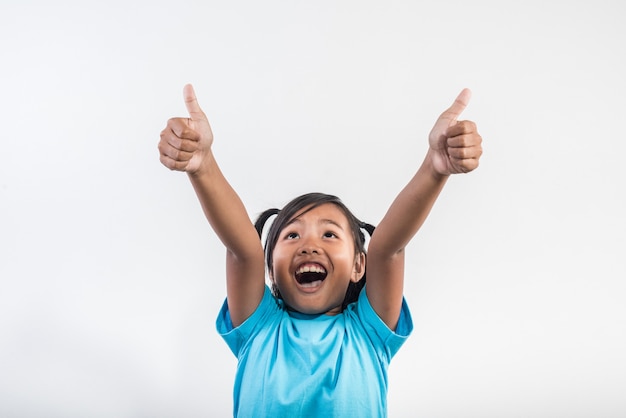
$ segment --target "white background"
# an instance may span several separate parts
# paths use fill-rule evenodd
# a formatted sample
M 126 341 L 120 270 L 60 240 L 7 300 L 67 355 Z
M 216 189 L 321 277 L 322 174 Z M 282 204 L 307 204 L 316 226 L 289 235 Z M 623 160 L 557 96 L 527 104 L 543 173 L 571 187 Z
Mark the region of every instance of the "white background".
M 169 116 L 186 116 L 181 87 L 190 81 L 214 128 L 216 157 L 253 217 L 268 207 L 281 206 L 297 195 L 315 190 L 339 195 L 361 219 L 378 224 L 392 200 L 422 162 L 431 125 L 464 86 L 472 88 L 473 98 L 463 117 L 475 120 L 484 139 L 484 155 L 478 171 L 451 179 L 427 222 L 408 248 L 406 296 L 414 317 L 414 333 L 390 365 L 389 410 L 391 417 L 622 417 L 626 415 L 626 233 L 624 117 L 626 109 L 626 6 L 621 1 L 291 1 L 63 2 L 2 0 L 0 7 L 0 162 L 0 417 L 187 417 L 230 416 L 236 360 L 215 331 L 214 321 L 225 295 L 224 249 L 207 224 L 185 175 L 169 171 L 158 163 L 157 141 Z

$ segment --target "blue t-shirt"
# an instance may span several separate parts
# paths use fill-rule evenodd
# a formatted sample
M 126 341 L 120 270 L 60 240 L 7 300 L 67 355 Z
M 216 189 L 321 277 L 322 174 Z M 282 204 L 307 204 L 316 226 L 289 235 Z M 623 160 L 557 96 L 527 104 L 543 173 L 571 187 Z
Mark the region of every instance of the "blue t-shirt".
M 281 300 L 276 300 L 266 286 L 262 301 L 253 314 L 238 327 L 234 328 L 225 301 L 216 323 L 218 331 L 239 360 L 234 389 L 234 417 L 324 417 L 387 417 L 387 366 L 412 330 L 413 326 L 409 310 L 404 299 L 398 324 L 395 331 L 390 330 L 372 308 L 363 289 L 357 302 L 350 305 L 339 315 L 308 315 L 287 310 Z

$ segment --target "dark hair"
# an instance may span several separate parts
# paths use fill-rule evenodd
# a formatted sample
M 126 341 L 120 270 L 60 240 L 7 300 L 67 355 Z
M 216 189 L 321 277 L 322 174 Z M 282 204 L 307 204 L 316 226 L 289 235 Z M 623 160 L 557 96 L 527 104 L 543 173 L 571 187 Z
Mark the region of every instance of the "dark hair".
M 375 229 L 373 225 L 362 222 L 358 219 L 352 213 L 338 197 L 321 193 L 309 193 L 298 197 L 289 202 L 282 210 L 276 209 L 269 209 L 261 213 L 255 223 L 255 228 L 261 238 L 265 224 L 270 217 L 277 215 L 268 232 L 264 248 L 267 268 L 270 272 L 273 267 L 273 251 L 281 232 L 297 213 L 301 215 L 319 206 L 329 203 L 336 205 L 344 214 L 348 221 L 355 245 L 355 255 L 361 253 L 366 254 L 365 239 L 362 229 L 366 230 L 371 237 Z M 350 282 L 342 306 L 342 310 L 358 299 L 359 294 L 366 282 L 366 273 L 358 282 Z M 273 284 L 272 291 L 275 297 L 282 299 L 277 287 Z

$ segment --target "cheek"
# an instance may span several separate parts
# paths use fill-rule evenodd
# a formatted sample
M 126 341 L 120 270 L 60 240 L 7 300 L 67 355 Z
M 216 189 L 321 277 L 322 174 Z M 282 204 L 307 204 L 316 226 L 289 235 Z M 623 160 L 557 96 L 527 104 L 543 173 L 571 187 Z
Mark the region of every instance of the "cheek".
M 273 280 L 278 275 L 285 272 L 288 267 L 289 263 L 287 255 L 279 249 L 275 250 L 272 256 L 272 267 L 269 274 Z
M 356 260 L 354 252 L 346 249 L 336 253 L 334 258 L 338 262 L 345 266 L 349 266 L 351 269 L 354 265 Z

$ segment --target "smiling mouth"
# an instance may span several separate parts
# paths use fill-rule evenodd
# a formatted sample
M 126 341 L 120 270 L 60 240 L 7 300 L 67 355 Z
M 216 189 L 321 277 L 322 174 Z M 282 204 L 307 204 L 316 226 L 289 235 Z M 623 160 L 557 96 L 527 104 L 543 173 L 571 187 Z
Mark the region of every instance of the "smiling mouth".
M 311 287 L 311 288 L 319 286 L 325 279 L 327 275 L 325 268 L 318 264 L 309 263 L 301 266 L 296 270 L 295 274 L 295 278 L 299 285 L 303 287 Z

